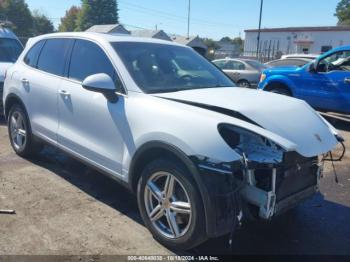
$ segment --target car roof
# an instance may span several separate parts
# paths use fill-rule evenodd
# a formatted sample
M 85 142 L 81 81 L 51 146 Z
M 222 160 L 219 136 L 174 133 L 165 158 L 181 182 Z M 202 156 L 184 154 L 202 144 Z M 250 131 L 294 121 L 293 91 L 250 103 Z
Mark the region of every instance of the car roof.
M 274 60 L 264 63 L 267 64 L 281 61 L 294 60 L 309 62 L 315 59 L 309 58 L 293 57 L 287 57 L 289 58 L 281 59 Z
M 3 27 L 0 26 L 0 38 L 5 38 L 16 39 L 17 41 L 17 37 L 16 36 L 10 29 Z
M 57 33 L 47 34 L 32 38 L 32 40 L 38 41 L 43 39 L 54 38 L 62 37 L 63 38 L 84 38 L 97 41 L 100 42 L 134 42 L 155 43 L 164 44 L 178 46 L 183 46 L 183 45 L 169 41 L 151 38 L 139 37 L 132 36 L 121 34 L 110 34 L 90 32 L 67 32 L 63 33 Z
M 256 60 L 244 58 L 221 58 L 223 59 L 219 59 L 213 60 L 213 62 L 222 61 L 232 61 L 230 60 L 236 61 L 240 61 L 245 62 L 249 61 L 247 62 L 252 61 L 258 61 Z
M 316 54 L 290 54 L 288 55 L 284 55 L 280 58 L 282 59 L 293 58 L 305 58 L 314 59 L 320 55 Z

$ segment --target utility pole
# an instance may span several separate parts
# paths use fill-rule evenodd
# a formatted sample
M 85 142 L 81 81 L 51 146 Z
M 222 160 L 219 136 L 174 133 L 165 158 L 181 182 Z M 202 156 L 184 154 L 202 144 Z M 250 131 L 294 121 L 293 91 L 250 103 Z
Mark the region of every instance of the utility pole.
M 187 39 L 189 39 L 190 35 L 189 37 L 190 33 L 190 16 L 191 4 L 191 0 L 188 0 L 188 17 L 187 32 Z
M 259 58 L 259 53 L 260 43 L 261 27 L 262 15 L 263 5 L 263 1 L 265 0 L 259 0 L 261 1 L 260 8 L 259 26 L 258 30 L 257 43 L 257 58 Z

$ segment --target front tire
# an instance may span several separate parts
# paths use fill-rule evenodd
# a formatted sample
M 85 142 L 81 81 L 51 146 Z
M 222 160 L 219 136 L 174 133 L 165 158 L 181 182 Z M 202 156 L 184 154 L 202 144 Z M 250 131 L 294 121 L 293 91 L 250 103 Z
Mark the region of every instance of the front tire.
M 29 157 L 41 150 L 41 144 L 34 140 L 32 133 L 31 128 L 27 114 L 21 105 L 16 104 L 11 107 L 8 118 L 8 132 L 12 148 L 13 148 L 16 154 L 22 157 Z
M 164 245 L 175 250 L 188 250 L 198 245 L 206 240 L 204 212 L 201 198 L 193 180 L 188 172 L 181 164 L 169 159 L 160 159 L 152 162 L 144 169 L 139 181 L 137 193 L 139 209 L 144 222 L 147 227 L 151 232 L 154 238 Z
M 244 88 L 251 88 L 251 84 L 246 80 L 241 80 L 238 82 L 238 86 Z

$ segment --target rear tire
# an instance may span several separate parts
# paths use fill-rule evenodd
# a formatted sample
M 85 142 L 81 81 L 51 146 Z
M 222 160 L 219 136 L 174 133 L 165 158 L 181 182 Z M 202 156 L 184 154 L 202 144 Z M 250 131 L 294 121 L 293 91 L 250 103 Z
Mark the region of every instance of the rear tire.
M 39 152 L 42 148 L 42 144 L 36 141 L 35 140 L 32 133 L 30 123 L 26 112 L 22 106 L 18 104 L 14 104 L 11 108 L 9 112 L 8 121 L 8 132 L 11 145 L 14 150 L 16 154 L 22 157 L 29 157 Z
M 156 160 L 147 165 L 143 171 L 138 184 L 137 196 L 139 209 L 143 220 L 155 239 L 168 248 L 175 250 L 188 250 L 198 245 L 206 240 L 204 209 L 200 195 L 194 181 L 186 169 L 179 163 L 175 160 L 165 158 Z

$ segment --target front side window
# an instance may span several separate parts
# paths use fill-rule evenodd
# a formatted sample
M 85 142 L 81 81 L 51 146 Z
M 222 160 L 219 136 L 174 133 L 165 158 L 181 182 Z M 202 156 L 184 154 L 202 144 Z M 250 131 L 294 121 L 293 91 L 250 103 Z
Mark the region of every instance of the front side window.
M 100 73 L 104 73 L 108 75 L 116 82 L 116 74 L 114 68 L 111 63 L 108 57 L 100 47 L 94 43 L 86 40 L 76 40 L 73 48 L 70 65 L 69 74 L 69 78 L 79 81 L 83 81 L 87 77 L 91 75 Z
M 235 86 L 233 82 L 215 66 L 193 50 L 189 48 L 164 44 L 137 42 L 114 42 L 112 45 L 126 67 L 128 71 L 136 83 L 145 93 L 170 92 L 202 88 L 229 87 Z
M 23 48 L 21 44 L 17 40 L 8 38 L 0 38 L 0 62 L 2 62 L 15 63 L 23 50 Z
M 59 76 L 63 76 L 65 67 L 66 57 L 72 40 L 66 39 L 48 39 L 45 44 L 40 54 L 37 66 L 38 69 Z
M 45 42 L 44 40 L 37 43 L 29 50 L 24 59 L 24 62 L 28 65 L 35 68 L 37 67 L 37 63 L 40 52 Z
M 350 51 L 341 51 L 330 55 L 324 58 L 319 62 L 317 70 L 319 72 L 343 71 L 350 71 Z

